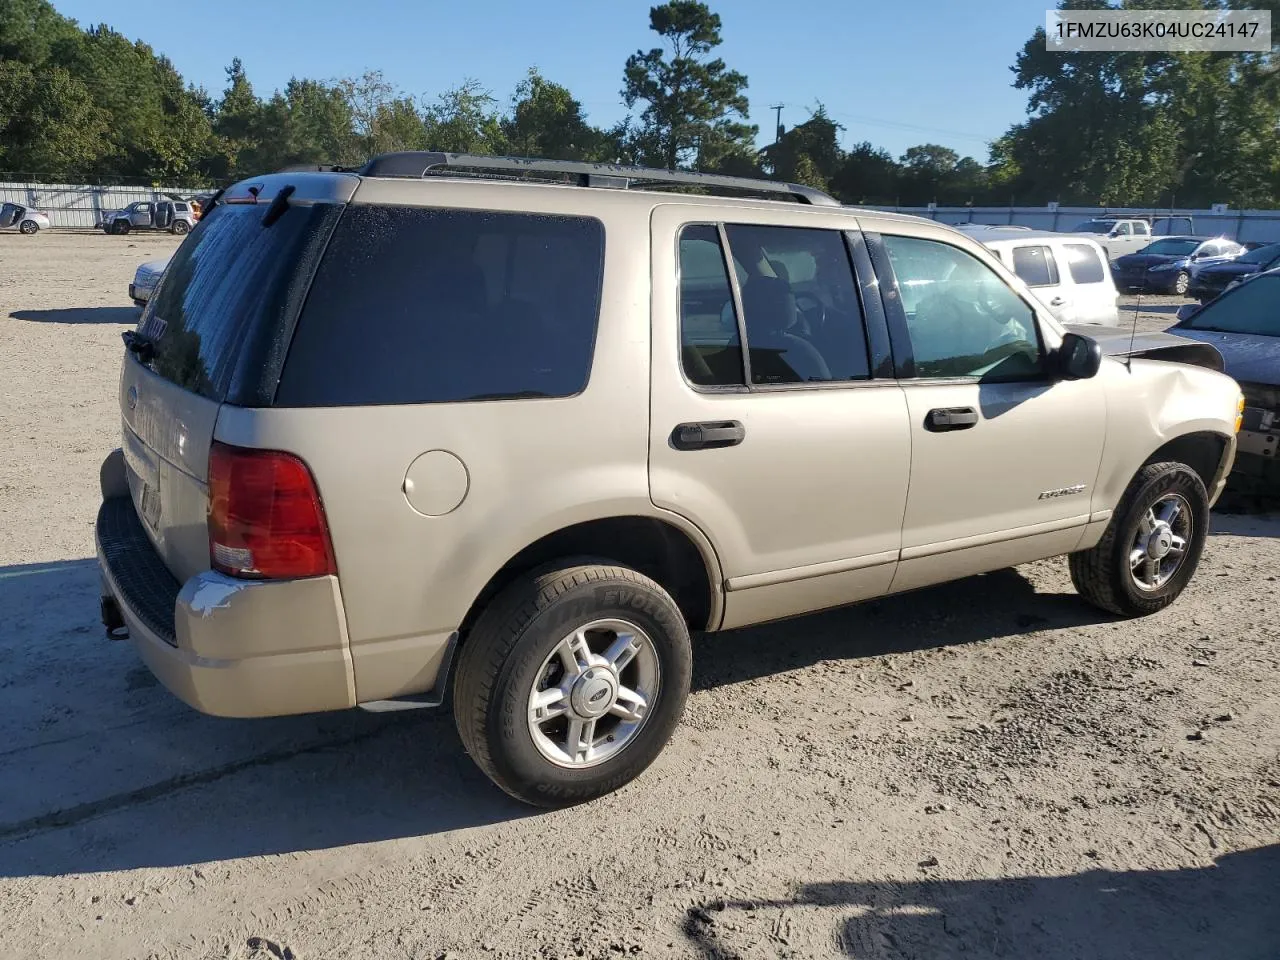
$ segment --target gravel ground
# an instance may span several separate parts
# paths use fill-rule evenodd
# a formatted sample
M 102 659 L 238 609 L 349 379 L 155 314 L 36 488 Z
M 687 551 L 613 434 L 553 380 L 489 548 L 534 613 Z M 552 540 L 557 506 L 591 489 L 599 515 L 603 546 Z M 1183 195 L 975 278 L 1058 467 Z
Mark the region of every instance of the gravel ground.
M 32 239 L 0 234 L 0 774 L 0 958 L 283 958 L 590 957 L 1124 958 L 1270 960 L 1280 957 L 1280 652 L 1277 647 L 1280 516 L 1218 512 L 1199 576 L 1173 609 L 1139 622 L 1116 622 L 1078 601 L 1061 560 L 1043 562 L 809 618 L 699 639 L 695 647 L 695 690 L 673 744 L 639 783 L 578 810 L 539 814 L 506 801 L 470 764 L 445 713 L 374 717 L 358 713 L 251 722 L 200 717 L 158 687 L 128 646 L 101 639 L 91 548 L 98 462 L 116 441 L 120 332 L 136 318 L 124 295 L 135 264 L 174 247 L 170 237 L 47 234 Z M 1145 300 L 1143 328 L 1170 324 L 1177 299 Z

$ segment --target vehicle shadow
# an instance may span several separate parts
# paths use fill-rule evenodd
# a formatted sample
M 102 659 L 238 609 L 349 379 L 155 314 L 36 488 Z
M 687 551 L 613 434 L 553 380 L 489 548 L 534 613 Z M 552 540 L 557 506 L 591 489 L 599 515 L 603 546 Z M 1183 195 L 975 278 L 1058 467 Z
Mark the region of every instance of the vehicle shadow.
M 1208 867 L 1167 870 L 1096 870 L 1060 877 L 1025 877 L 967 881 L 921 879 L 915 882 L 834 882 L 805 884 L 793 899 L 715 901 L 691 907 L 681 923 L 695 956 L 718 959 L 741 956 L 737 942 L 765 938 L 784 910 L 791 928 L 805 923 L 830 924 L 806 938 L 811 942 L 836 943 L 845 955 L 878 960 L 903 957 L 998 957 L 1055 960 L 1083 957 L 1099 960 L 1231 958 L 1235 960 L 1275 960 L 1280 943 L 1280 844 L 1223 855 Z
M 920 590 L 770 624 L 702 636 L 694 645 L 694 689 L 705 689 L 779 673 L 827 660 L 852 660 L 951 645 L 958 645 L 1040 630 L 1053 630 L 1104 622 L 1114 618 L 1088 605 L 1075 594 L 1041 594 L 1016 569 L 1010 568 Z
M 1184 303 L 1170 304 L 1138 303 L 1120 306 L 1121 314 L 1129 313 L 1152 314 L 1175 316 Z M 1174 296 L 1167 294 L 1142 294 L 1143 297 L 1168 296 Z M 1195 302 L 1187 299 L 1186 303 Z
M 42 323 L 73 324 L 137 324 L 141 311 L 135 306 L 101 306 L 97 307 L 66 308 L 42 310 L 19 310 L 9 313 L 11 319 Z
M 86 873 L 189 864 L 267 854 L 315 850 L 436 833 L 521 818 L 534 812 L 496 790 L 467 757 L 445 710 L 378 716 L 356 710 L 320 715 L 244 720 L 207 717 L 185 706 L 158 684 L 128 643 L 106 641 L 97 617 L 98 575 L 94 560 L 0 567 L 0 877 Z

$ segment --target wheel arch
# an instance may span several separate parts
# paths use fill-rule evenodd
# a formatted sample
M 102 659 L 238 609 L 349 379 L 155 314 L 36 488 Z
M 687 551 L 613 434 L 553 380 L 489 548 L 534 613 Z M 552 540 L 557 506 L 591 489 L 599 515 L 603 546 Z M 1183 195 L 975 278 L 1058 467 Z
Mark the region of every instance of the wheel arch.
M 1183 463 L 1192 468 L 1201 478 L 1212 502 L 1215 488 L 1223 473 L 1231 465 L 1226 461 L 1231 438 L 1210 430 L 1195 430 L 1168 439 L 1139 465 L 1139 469 L 1151 463 L 1170 461 Z
M 629 567 L 653 579 L 672 596 L 691 630 L 713 630 L 721 620 L 723 604 L 722 575 L 713 548 L 698 531 L 690 531 L 674 519 L 637 515 L 598 518 L 573 524 L 540 537 L 509 558 L 488 580 L 468 610 L 458 630 L 462 643 L 479 615 L 497 594 L 520 576 L 559 560 L 593 560 Z

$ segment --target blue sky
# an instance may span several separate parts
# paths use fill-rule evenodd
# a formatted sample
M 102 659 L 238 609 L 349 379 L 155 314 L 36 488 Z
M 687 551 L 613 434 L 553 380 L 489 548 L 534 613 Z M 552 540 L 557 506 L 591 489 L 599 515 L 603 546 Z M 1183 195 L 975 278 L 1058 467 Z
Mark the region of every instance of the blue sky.
M 529 65 L 570 88 L 596 124 L 607 125 L 626 115 L 618 94 L 625 57 L 658 44 L 648 27 L 649 0 L 435 2 L 423 0 L 219 0 L 216 19 L 196 0 L 53 0 L 59 11 L 86 26 L 100 21 L 167 54 L 186 78 L 218 95 L 225 84 L 224 66 L 239 55 L 258 94 L 267 95 L 294 75 L 326 79 L 378 69 L 406 93 L 431 97 L 471 76 L 480 81 L 505 105 Z M 722 16 L 724 42 L 718 51 L 730 66 L 748 74 L 752 120 L 761 126 L 761 143 L 772 139 L 772 104 L 784 103 L 783 124 L 800 123 L 819 99 L 844 128 L 843 144 L 868 139 L 897 155 L 910 145 L 932 141 L 986 161 L 986 143 L 1025 116 L 1026 96 L 1012 87 L 1010 68 L 1020 47 L 1044 21 L 1047 0 L 903 0 L 879 3 L 851 0 L 714 0 L 709 5 Z

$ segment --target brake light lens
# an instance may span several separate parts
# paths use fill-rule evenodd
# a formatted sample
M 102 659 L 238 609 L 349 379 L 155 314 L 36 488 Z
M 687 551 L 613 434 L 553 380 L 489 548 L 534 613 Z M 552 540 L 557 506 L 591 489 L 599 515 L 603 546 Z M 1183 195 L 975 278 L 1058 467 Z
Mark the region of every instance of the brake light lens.
M 285 579 L 329 575 L 337 572 L 322 502 L 310 471 L 303 461 L 288 453 L 236 447 L 216 442 L 211 446 L 208 477 L 209 501 L 208 526 L 212 567 L 231 576 L 254 579 Z

